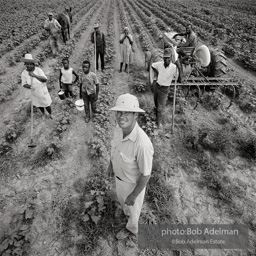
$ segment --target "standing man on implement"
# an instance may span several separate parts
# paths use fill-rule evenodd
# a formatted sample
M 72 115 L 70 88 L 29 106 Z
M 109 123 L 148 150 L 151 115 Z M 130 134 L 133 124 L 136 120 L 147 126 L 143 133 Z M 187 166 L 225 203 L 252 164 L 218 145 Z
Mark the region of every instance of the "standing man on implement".
M 116 190 L 117 196 L 125 215 L 128 215 L 128 221 L 126 225 L 126 229 L 118 232 L 117 237 L 119 239 L 123 239 L 132 233 L 136 235 L 138 232 L 138 222 L 144 199 L 146 186 L 149 180 L 151 174 L 154 149 L 152 144 L 148 136 L 140 127 L 137 122 L 138 113 L 146 112 L 139 108 L 139 103 L 137 98 L 130 94 L 123 94 L 117 98 L 116 106 L 109 110 L 116 111 L 117 126 L 114 133 L 114 137 L 111 143 L 111 158 L 108 170 L 109 175 L 115 174 Z
M 124 28 L 124 32 L 125 33 L 121 34 L 120 41 L 119 41 L 121 45 L 121 59 L 120 68 L 119 72 L 122 72 L 123 63 L 125 63 L 125 71 L 127 74 L 127 67 L 131 61 L 132 56 L 132 52 L 133 38 L 131 34 L 129 32 L 129 28 L 127 27 Z
M 59 50 L 59 35 L 61 31 L 61 26 L 58 21 L 54 18 L 53 19 L 53 14 L 54 13 L 50 12 L 48 14 L 48 19 L 46 19 L 44 25 L 44 29 L 49 32 L 50 35 L 49 42 L 52 52 L 53 56 L 55 57 Z
M 156 121 L 159 128 L 162 128 L 163 115 L 164 113 L 168 95 L 171 83 L 176 71 L 176 66 L 173 62 L 175 61 L 174 56 L 174 52 L 172 48 L 165 48 L 164 51 L 163 57 L 163 61 L 156 62 L 152 64 L 152 67 L 154 71 L 154 78 L 153 82 L 154 92 L 154 100 L 156 112 Z
M 94 25 L 94 30 L 95 30 L 91 35 L 91 42 L 95 44 L 96 43 L 96 69 L 98 70 L 99 67 L 98 62 L 99 57 L 100 55 L 101 67 L 101 71 L 104 72 L 104 56 L 106 52 L 105 36 L 103 32 L 100 32 L 99 28 L 99 24 L 98 23 Z M 95 41 L 96 39 L 96 42 Z
M 97 112 L 96 111 L 96 103 L 98 99 L 99 91 L 99 83 L 95 73 L 91 72 L 90 69 L 90 62 L 87 60 L 85 60 L 82 65 L 83 73 L 81 74 L 80 93 L 80 98 L 82 98 L 84 102 L 85 116 L 85 122 L 88 123 L 93 116 L 93 113 Z M 91 106 L 92 113 L 90 115 L 90 104 Z

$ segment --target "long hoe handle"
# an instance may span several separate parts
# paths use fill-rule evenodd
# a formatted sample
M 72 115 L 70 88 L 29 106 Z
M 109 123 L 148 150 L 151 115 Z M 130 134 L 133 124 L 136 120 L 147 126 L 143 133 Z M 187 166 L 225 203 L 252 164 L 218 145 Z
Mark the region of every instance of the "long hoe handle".
M 28 147 L 32 148 L 37 146 L 33 143 L 33 105 L 32 96 L 32 92 L 31 93 L 31 130 L 30 137 L 31 141 L 30 139 L 30 145 L 29 143 Z M 32 87 L 32 82 L 31 85 Z M 32 88 L 30 89 L 32 90 Z
M 177 70 L 177 66 L 176 65 L 175 79 L 174 92 L 173 101 L 173 105 L 172 120 L 172 129 L 171 127 L 172 134 L 174 131 L 174 123 L 175 113 L 176 97 L 177 80 L 177 72 L 178 74 Z

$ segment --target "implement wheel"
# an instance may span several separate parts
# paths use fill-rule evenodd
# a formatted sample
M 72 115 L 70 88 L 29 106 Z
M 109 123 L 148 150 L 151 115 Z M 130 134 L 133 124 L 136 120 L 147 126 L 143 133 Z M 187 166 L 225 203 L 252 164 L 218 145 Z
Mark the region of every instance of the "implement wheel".
M 208 67 L 209 67 L 208 72 L 209 70 L 209 76 L 212 77 L 219 77 L 227 73 L 227 68 L 226 57 L 223 52 L 222 52 L 218 50 L 215 50 L 211 51 L 211 61 Z

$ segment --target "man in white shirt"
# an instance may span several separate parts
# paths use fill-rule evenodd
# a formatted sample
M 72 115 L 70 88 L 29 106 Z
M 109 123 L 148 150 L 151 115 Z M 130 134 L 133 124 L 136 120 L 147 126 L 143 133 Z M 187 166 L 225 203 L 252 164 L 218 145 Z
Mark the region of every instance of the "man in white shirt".
M 59 35 L 61 30 L 61 26 L 58 21 L 54 18 L 53 19 L 53 14 L 54 13 L 50 12 L 48 14 L 48 19 L 46 19 L 44 25 L 44 29 L 49 32 L 50 36 L 49 38 L 49 42 L 53 55 L 56 56 L 56 54 L 59 50 Z
M 123 239 L 128 236 L 130 232 L 136 235 L 138 232 L 138 222 L 141 210 L 143 204 L 146 186 L 149 180 L 151 174 L 154 148 L 148 136 L 140 127 L 137 122 L 138 113 L 146 112 L 139 108 L 139 103 L 136 97 L 128 93 L 119 96 L 116 102 L 116 106 L 110 109 L 116 112 L 117 125 L 114 134 L 114 138 L 111 144 L 111 158 L 108 170 L 110 175 L 114 173 L 115 176 L 117 196 L 125 215 L 129 216 L 126 226 L 126 230 L 121 230 L 117 235 L 117 239 Z
M 158 127 L 161 128 L 162 126 L 163 113 L 164 113 L 170 86 L 173 78 L 174 78 L 176 72 L 177 66 L 172 62 L 175 62 L 174 56 L 174 52 L 172 48 L 168 48 L 164 49 L 163 61 L 156 62 L 152 64 L 152 67 L 154 71 L 154 79 L 153 83 L 154 91 L 154 100 L 156 112 L 156 119 Z

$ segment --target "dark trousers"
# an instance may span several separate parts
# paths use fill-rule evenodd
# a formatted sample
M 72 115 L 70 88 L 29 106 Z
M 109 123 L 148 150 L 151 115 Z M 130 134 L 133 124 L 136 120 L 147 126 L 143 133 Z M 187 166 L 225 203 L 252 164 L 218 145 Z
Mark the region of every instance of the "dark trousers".
M 162 124 L 163 114 L 164 112 L 170 87 L 168 86 L 161 86 L 157 83 L 156 82 L 154 89 L 154 100 L 156 111 L 156 118 L 157 124 L 158 126 L 161 122 Z
M 97 51 L 96 49 L 96 69 L 98 70 L 99 67 L 98 62 L 99 57 L 100 57 L 101 65 L 101 69 L 104 70 L 104 52 L 100 51 Z
M 92 116 L 96 111 L 96 104 L 97 100 L 96 99 L 96 95 L 95 93 L 87 95 L 89 94 L 86 92 L 82 92 L 81 95 L 82 93 L 82 98 L 84 102 L 84 106 L 85 112 L 86 117 L 90 117 L 90 106 L 91 104 Z
M 72 84 L 69 84 L 61 83 L 61 88 L 65 91 L 65 95 L 68 99 L 70 97 L 68 96 L 74 97 L 74 95 L 72 91 Z

